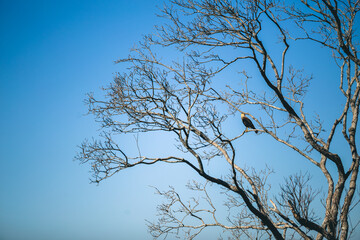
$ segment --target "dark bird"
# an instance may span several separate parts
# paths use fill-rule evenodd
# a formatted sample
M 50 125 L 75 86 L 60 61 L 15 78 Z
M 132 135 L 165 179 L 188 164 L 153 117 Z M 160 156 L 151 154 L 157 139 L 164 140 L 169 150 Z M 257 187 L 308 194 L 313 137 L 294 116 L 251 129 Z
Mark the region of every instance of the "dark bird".
M 242 113 L 241 116 L 242 121 L 246 128 L 250 128 L 255 130 L 255 133 L 258 133 L 258 129 L 257 131 L 250 119 L 246 117 L 244 113 Z

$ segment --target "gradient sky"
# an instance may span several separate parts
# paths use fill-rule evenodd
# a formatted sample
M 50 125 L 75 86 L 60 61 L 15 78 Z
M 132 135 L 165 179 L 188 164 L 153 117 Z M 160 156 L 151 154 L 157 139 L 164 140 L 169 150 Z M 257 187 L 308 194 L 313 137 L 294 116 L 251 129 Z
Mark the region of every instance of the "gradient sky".
M 156 186 L 165 190 L 169 184 L 182 189 L 189 179 L 197 179 L 190 170 L 181 166 L 171 167 L 163 165 L 127 170 L 98 185 L 89 184 L 90 175 L 88 166 L 72 161 L 78 146 L 85 138 L 97 137 L 99 127 L 90 116 L 85 116 L 87 108 L 83 102 L 86 93 L 93 92 L 100 93 L 100 87 L 108 84 L 119 67 L 112 62 L 119 58 L 127 56 L 130 48 L 141 39 L 142 35 L 153 31 L 153 25 L 162 21 L 154 15 L 158 12 L 157 6 L 162 7 L 162 1 L 135 0 L 83 1 L 62 0 L 6 1 L 0 0 L 0 105 L 1 109 L 0 128 L 1 133 L 0 144 L 1 173 L 0 178 L 0 239 L 8 240 L 85 239 L 151 239 L 146 227 L 144 219 L 155 220 L 156 206 L 163 201 L 149 186 Z M 288 172 L 282 158 L 300 157 L 276 145 L 266 145 L 267 138 L 260 138 L 269 151 L 278 151 L 272 166 Z M 333 73 L 316 59 L 310 59 L 304 66 L 316 76 L 316 72 L 326 73 L 330 80 Z M 339 105 L 335 96 L 325 102 L 318 101 L 320 114 L 326 115 L 331 106 Z M 259 165 L 264 166 L 267 152 L 258 153 Z M 318 51 L 322 57 L 330 57 L 323 50 L 314 48 L 307 51 Z M 255 145 L 248 145 L 243 148 L 256 153 Z M 155 150 L 164 148 L 163 144 L 147 146 Z M 296 161 L 290 169 L 297 169 L 302 165 Z M 317 97 L 321 98 L 332 93 L 323 91 Z M 141 141 L 146 144 L 152 141 L 145 137 Z M 208 239 L 210 233 L 205 233 L 201 239 Z M 317 89 L 324 89 L 315 82 L 313 86 Z M 235 130 L 241 131 L 243 126 L 236 126 Z M 340 149 L 344 146 L 340 144 L 336 146 Z

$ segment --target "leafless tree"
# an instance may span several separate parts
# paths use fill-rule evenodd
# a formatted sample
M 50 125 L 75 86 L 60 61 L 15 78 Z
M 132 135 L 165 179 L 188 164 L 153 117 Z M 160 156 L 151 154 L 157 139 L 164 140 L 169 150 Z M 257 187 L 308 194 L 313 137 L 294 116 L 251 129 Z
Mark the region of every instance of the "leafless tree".
M 112 84 L 104 90 L 108 93 L 104 99 L 98 99 L 90 94 L 88 99 L 89 111 L 101 122 L 104 129 L 103 141 L 84 141 L 76 158 L 82 162 L 92 164 L 93 182 L 99 182 L 124 169 L 161 162 L 175 164 L 185 164 L 205 180 L 220 188 L 228 197 L 225 204 L 230 210 L 226 223 L 221 222 L 216 214 L 216 207 L 206 189 L 207 184 L 194 183 L 188 187 L 203 194 L 206 207 L 195 199 L 187 204 L 174 189 L 156 192 L 168 199 L 168 203 L 159 206 L 160 220 L 156 223 L 149 223 L 149 229 L 155 238 L 165 237 L 169 234 L 179 234 L 179 230 L 185 230 L 185 239 L 193 239 L 205 228 L 217 226 L 232 233 L 232 238 L 267 239 L 349 239 L 357 223 L 351 224 L 351 211 L 357 204 L 356 196 L 360 158 L 358 153 L 356 140 L 360 100 L 360 89 L 358 47 L 358 22 L 357 14 L 360 9 L 360 0 L 302 0 L 298 1 L 246 0 L 171 0 L 163 9 L 161 16 L 167 19 L 167 23 L 157 27 L 155 34 L 146 36 L 143 42 L 126 58 L 117 62 L 128 65 L 128 71 L 116 75 Z M 252 170 L 237 164 L 240 152 L 237 141 L 256 133 L 251 129 L 237 134 L 226 129 L 228 118 L 237 117 L 242 113 L 246 114 L 254 123 L 261 136 L 267 136 L 299 154 L 302 159 L 316 169 L 310 175 L 324 175 L 326 189 L 318 190 L 309 184 L 310 177 L 306 170 L 289 177 L 275 198 L 270 195 L 271 187 L 265 182 L 271 170 Z M 307 113 L 304 98 L 313 77 L 287 60 L 293 56 L 290 50 L 305 41 L 319 45 L 332 52 L 333 59 L 339 66 L 338 86 L 327 79 L 316 79 L 323 82 L 324 88 L 338 88 L 343 96 L 343 109 L 331 109 L 337 116 L 330 126 L 323 124 L 324 118 Z M 113 136 L 117 134 L 154 132 L 170 133 L 176 141 L 177 151 L 168 156 L 145 156 L 141 155 L 129 156 L 124 148 L 117 143 Z M 208 168 L 206 164 L 213 161 L 223 162 L 229 171 L 227 176 L 220 175 Z M 229 70 L 239 72 L 244 81 L 240 87 L 236 79 L 221 79 L 222 74 Z M 332 150 L 336 138 L 346 140 L 348 148 L 340 152 Z M 159 57 L 156 53 L 164 50 L 177 52 L 175 59 Z M 312 209 L 311 204 L 319 198 L 324 200 L 322 211 Z M 253 88 L 252 81 L 263 82 L 267 87 L 265 91 Z M 250 73 L 244 69 L 245 63 L 257 70 Z

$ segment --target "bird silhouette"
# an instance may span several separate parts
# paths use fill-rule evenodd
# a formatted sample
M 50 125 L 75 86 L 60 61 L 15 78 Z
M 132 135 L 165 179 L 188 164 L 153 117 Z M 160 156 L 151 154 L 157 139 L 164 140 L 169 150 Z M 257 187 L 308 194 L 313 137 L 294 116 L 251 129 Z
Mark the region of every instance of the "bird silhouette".
M 250 128 L 255 130 L 255 133 L 258 133 L 258 129 L 257 131 L 253 124 L 251 120 L 247 117 L 246 117 L 244 113 L 242 113 L 241 116 L 242 121 L 246 128 Z

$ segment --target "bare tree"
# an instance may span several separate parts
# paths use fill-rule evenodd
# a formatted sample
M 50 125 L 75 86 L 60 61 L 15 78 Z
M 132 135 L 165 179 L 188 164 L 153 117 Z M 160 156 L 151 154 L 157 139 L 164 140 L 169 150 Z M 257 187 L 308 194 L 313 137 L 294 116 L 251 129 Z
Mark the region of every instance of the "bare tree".
M 149 224 L 149 229 L 155 238 L 179 233 L 179 229 L 184 229 L 186 239 L 193 239 L 205 228 L 217 226 L 231 233 L 234 240 L 244 236 L 250 239 L 348 239 L 357 224 L 350 225 L 351 211 L 357 204 L 356 196 L 360 156 L 357 151 L 356 141 L 360 100 L 360 90 L 357 23 L 356 15 L 360 9 L 360 1 L 312 0 L 291 1 L 251 0 L 170 0 L 161 13 L 168 23 L 157 27 L 156 34 L 146 36 L 143 42 L 127 58 L 117 61 L 129 65 L 128 72 L 117 74 L 112 84 L 104 90 L 108 93 L 104 99 L 99 100 L 92 95 L 88 97 L 89 112 L 97 117 L 106 131 L 103 135 L 104 141 L 84 142 L 76 159 L 91 164 L 95 183 L 99 182 L 124 169 L 161 162 L 185 164 L 208 182 L 220 187 L 229 196 L 226 205 L 230 210 L 226 223 L 221 222 L 216 215 L 216 207 L 206 189 L 206 184 L 193 183 L 190 188 L 203 193 L 207 205 L 203 208 L 197 199 L 187 204 L 174 189 L 157 192 L 167 198 L 169 203 L 159 206 L 160 222 Z M 289 177 L 275 198 L 271 199 L 271 187 L 265 182 L 270 171 L 252 170 L 237 164 L 239 149 L 236 141 L 256 132 L 267 136 L 296 152 L 317 170 L 310 173 L 325 176 L 326 191 L 317 190 L 309 185 L 310 174 L 301 173 Z M 307 113 L 304 98 L 313 77 L 286 60 L 292 55 L 289 51 L 302 41 L 312 42 L 330 50 L 339 68 L 338 85 L 343 97 L 343 109 L 332 109 L 337 116 L 330 126 L 325 125 L 321 116 L 313 116 Z M 113 134 L 144 133 L 155 131 L 169 133 L 174 137 L 178 151 L 168 156 L 130 156 L 113 138 Z M 239 135 L 225 129 L 228 119 L 244 113 L 258 129 L 247 129 Z M 210 170 L 205 162 L 221 161 L 230 169 L 226 177 Z M 220 75 L 229 69 L 237 71 L 245 80 L 240 88 L 236 79 L 224 80 Z M 181 61 L 172 61 L 168 58 L 162 59 L 155 53 L 161 48 L 176 51 Z M 333 150 L 334 139 L 344 139 L 349 147 L 340 153 Z M 254 80 L 245 69 L 240 69 L 244 62 L 255 67 L 258 77 Z M 311 209 L 311 204 L 318 198 L 324 199 L 323 212 Z M 262 81 L 268 87 L 265 91 L 254 89 L 250 81 Z M 327 88 L 335 88 L 331 82 L 322 79 Z

